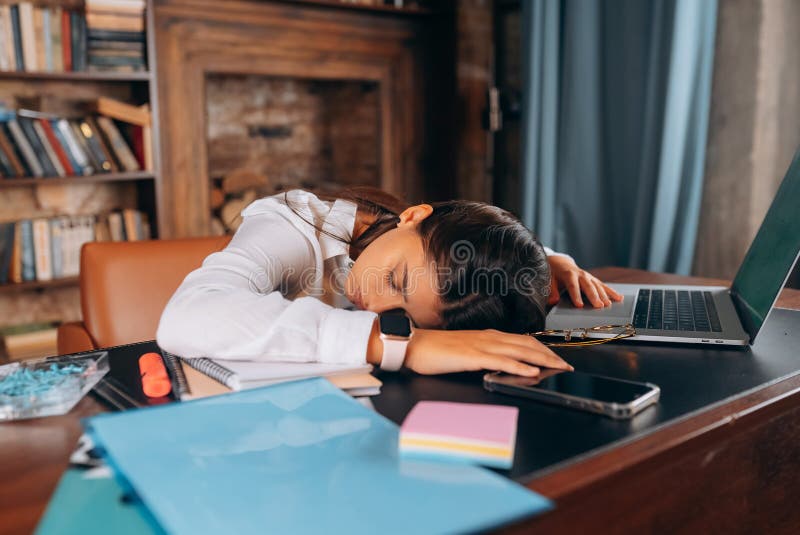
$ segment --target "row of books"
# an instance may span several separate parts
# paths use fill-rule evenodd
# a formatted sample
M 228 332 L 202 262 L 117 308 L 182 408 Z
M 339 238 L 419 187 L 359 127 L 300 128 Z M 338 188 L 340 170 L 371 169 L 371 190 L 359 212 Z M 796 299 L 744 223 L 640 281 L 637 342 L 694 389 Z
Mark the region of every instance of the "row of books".
M 62 72 L 96 70 L 135 71 L 146 69 L 144 18 L 144 0 L 86 0 L 86 11 L 55 6 L 40 6 L 28 1 L 10 5 L 0 5 L 0 71 L 51 72 Z
M 0 284 L 50 280 L 78 276 L 80 263 L 80 250 L 83 244 L 93 241 L 134 241 L 150 239 L 151 231 L 147 215 L 135 209 L 124 209 L 101 215 L 63 216 L 22 220 L 14 222 L 0 223 Z
M 140 171 L 146 165 L 144 129 L 136 126 L 129 128 L 130 145 L 113 119 L 103 115 L 91 115 L 75 120 L 29 110 L 0 110 L 0 175 L 7 178 L 36 177 L 64 177 L 90 175 L 95 173 Z
M 146 70 L 145 22 L 145 0 L 86 0 L 86 20 L 90 38 L 87 45 L 89 66 L 94 69 L 128 71 Z

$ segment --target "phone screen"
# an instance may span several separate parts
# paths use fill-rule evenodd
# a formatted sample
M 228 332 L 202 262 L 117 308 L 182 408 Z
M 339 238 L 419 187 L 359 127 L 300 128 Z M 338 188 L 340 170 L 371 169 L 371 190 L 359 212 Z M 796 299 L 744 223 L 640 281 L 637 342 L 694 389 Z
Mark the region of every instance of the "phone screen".
M 498 374 L 504 384 L 584 398 L 605 402 L 622 404 L 630 402 L 653 390 L 649 385 L 612 379 L 579 372 L 572 372 L 552 370 L 545 370 L 539 377 L 531 378 L 521 377 L 504 374 Z

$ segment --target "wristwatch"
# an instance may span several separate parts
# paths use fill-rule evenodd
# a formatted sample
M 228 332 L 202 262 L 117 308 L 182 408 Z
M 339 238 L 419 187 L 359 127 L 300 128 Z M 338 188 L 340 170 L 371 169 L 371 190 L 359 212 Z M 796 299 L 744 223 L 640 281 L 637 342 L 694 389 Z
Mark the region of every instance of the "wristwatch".
M 401 368 L 405 359 L 406 350 L 413 333 L 411 321 L 402 309 L 389 310 L 379 314 L 379 325 L 380 337 L 383 342 L 383 354 L 380 366 L 381 370 L 396 371 Z

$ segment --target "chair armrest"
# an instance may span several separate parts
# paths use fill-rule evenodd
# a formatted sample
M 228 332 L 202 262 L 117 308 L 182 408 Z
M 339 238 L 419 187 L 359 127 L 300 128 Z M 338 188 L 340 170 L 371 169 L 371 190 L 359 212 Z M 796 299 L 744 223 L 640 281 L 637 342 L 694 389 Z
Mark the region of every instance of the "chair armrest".
M 61 355 L 89 351 L 96 349 L 95 344 L 82 322 L 68 322 L 60 325 L 57 331 L 57 344 L 58 354 Z

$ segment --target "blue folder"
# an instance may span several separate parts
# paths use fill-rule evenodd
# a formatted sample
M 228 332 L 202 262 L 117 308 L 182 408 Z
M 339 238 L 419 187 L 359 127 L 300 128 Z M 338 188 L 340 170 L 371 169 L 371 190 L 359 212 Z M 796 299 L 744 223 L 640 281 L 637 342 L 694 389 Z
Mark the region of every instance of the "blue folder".
M 95 471 L 77 468 L 69 468 L 63 475 L 36 530 L 35 535 L 105 535 L 111 533 L 115 535 L 162 535 L 162 531 L 136 501 L 132 501 L 126 497 L 126 493 L 110 474 L 104 477 L 98 477 Z
M 175 534 L 230 533 L 448 533 L 482 530 L 516 520 L 553 507 L 549 500 L 493 472 L 474 466 L 400 459 L 398 453 L 398 426 L 357 402 L 323 379 L 311 379 L 182 403 L 93 417 L 84 422 L 96 445 L 102 448 L 125 488 L 132 487 L 163 530 Z

